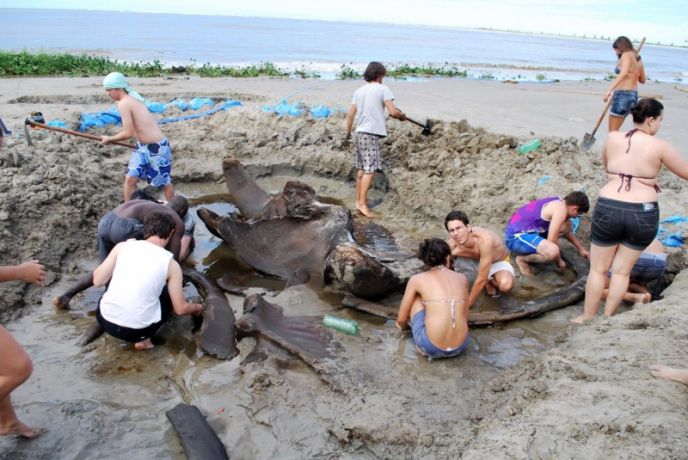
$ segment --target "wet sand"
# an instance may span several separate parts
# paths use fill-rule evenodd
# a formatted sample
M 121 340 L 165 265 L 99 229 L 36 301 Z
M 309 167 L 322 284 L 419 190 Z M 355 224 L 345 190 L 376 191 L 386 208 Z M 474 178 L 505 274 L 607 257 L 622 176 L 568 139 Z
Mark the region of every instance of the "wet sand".
M 575 305 L 534 320 L 473 331 L 469 353 L 458 359 L 429 362 L 418 356 L 409 337 L 377 318 L 336 308 L 336 296 L 306 285 L 279 292 L 280 283 L 256 284 L 249 292 L 264 292 L 289 315 L 321 315 L 332 312 L 359 320 L 360 336 L 335 335 L 343 349 L 336 359 L 344 392 L 332 392 L 306 365 L 284 356 L 240 368 L 239 361 L 252 349 L 252 338 L 240 341 L 241 356 L 225 363 L 196 353 L 189 319 L 179 319 L 162 331 L 167 343 L 149 352 L 138 352 L 107 336 L 80 350 L 74 343 L 92 319 L 85 315 L 95 296 L 80 299 L 73 312 L 55 311 L 49 300 L 96 262 L 95 233 L 98 218 L 119 203 L 128 151 L 62 135 L 36 131 L 32 149 L 22 139 L 6 138 L 0 154 L 0 219 L 2 264 L 38 257 L 50 270 L 47 288 L 37 290 L 14 283 L 2 286 L 1 319 L 34 359 L 34 376 L 12 395 L 19 415 L 29 424 L 49 426 L 50 432 L 33 441 L 0 438 L 0 458 L 14 452 L 21 458 L 71 458 L 78 457 L 183 458 L 181 446 L 163 413 L 182 401 L 199 406 L 233 458 L 433 458 L 630 457 L 678 458 L 687 450 L 686 389 L 678 384 L 653 379 L 646 370 L 655 361 L 679 367 L 688 365 L 684 333 L 688 319 L 682 301 L 688 278 L 680 273 L 662 301 L 636 307 L 610 319 L 599 318 L 583 328 L 567 324 L 582 308 Z M 598 157 L 606 129 L 601 127 L 593 152 L 582 152 L 576 144 L 592 126 L 602 108 L 601 95 L 607 83 L 515 84 L 454 80 L 423 82 L 388 82 L 401 108 L 415 118 L 437 120 L 433 136 L 423 137 L 414 125 L 390 119 L 384 149 L 389 190 L 374 190 L 370 197 L 382 202 L 376 209 L 403 249 L 413 251 L 422 237 L 444 236 L 441 219 L 451 208 L 464 208 L 475 223 L 500 232 L 513 209 L 528 199 L 585 187 L 592 200 L 604 179 Z M 234 97 L 244 106 L 203 119 L 163 126 L 173 145 L 173 175 L 179 191 L 194 199 L 225 193 L 220 163 L 224 156 L 233 155 L 262 173 L 261 185 L 277 191 L 286 177 L 298 177 L 323 195 L 339 199 L 352 208 L 351 152 L 340 144 L 345 123 L 342 112 L 325 120 L 277 117 L 261 109 L 284 98 L 345 109 L 358 82 L 259 79 L 252 80 L 132 79 L 132 86 L 156 102 L 192 96 Z M 0 114 L 7 127 L 20 134 L 23 118 L 36 109 L 75 125 L 80 112 L 102 111 L 109 106 L 98 78 L 0 79 Z M 688 100 L 673 85 L 649 83 L 640 94 L 659 95 L 667 110 L 660 134 L 688 155 Z M 685 183 L 664 173 L 661 215 L 685 214 Z M 197 227 L 197 237 L 204 241 L 190 259 L 200 269 L 216 263 L 219 241 Z M 519 156 L 513 146 L 537 136 L 545 141 L 539 151 Z M 229 296 L 234 311 L 241 316 L 242 298 Z M 587 242 L 588 220 L 583 220 L 581 237 Z M 686 266 L 684 253 L 676 250 L 678 265 Z M 519 279 L 519 289 L 526 290 L 530 282 Z

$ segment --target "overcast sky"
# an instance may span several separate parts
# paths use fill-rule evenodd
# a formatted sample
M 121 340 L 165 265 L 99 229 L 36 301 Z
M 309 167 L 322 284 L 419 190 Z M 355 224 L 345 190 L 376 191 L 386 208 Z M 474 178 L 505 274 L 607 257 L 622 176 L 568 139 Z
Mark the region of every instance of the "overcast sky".
M 272 17 L 413 24 L 440 26 L 482 28 L 592 36 L 596 35 L 611 36 L 626 35 L 634 39 L 646 36 L 649 42 L 659 41 L 666 44 L 688 45 L 688 5 L 685 0 L 660 0 L 656 2 L 645 0 L 391 0 L 247 0 L 112 0 L 102 3 L 89 0 L 4 0 L 1 6 L 12 8 L 56 8 L 194 14 Z

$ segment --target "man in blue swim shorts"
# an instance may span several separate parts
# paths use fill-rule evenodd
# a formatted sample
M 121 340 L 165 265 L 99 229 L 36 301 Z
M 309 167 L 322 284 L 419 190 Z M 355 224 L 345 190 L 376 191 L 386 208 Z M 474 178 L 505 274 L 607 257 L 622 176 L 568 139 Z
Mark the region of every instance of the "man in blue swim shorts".
M 121 141 L 134 137 L 137 141 L 137 147 L 130 159 L 124 185 L 124 201 L 128 201 L 136 188 L 137 180 L 144 179 L 153 186 L 163 189 L 166 200 L 170 201 L 175 194 L 170 175 L 171 169 L 171 152 L 169 142 L 160 129 L 154 117 L 143 102 L 143 97 L 130 88 L 124 75 L 118 72 L 114 72 L 107 75 L 103 81 L 103 85 L 111 100 L 115 102 L 122 118 L 122 131 L 114 135 L 101 137 L 101 144 L 107 144 L 113 141 Z

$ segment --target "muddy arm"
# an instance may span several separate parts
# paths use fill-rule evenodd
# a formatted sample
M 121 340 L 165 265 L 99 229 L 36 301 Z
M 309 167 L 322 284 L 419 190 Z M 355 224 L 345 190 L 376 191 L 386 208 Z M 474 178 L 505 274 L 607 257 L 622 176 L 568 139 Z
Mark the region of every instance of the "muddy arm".
M 196 406 L 180 403 L 173 409 L 166 412 L 166 416 L 173 426 L 179 436 L 188 460 L 229 460 L 225 447 Z

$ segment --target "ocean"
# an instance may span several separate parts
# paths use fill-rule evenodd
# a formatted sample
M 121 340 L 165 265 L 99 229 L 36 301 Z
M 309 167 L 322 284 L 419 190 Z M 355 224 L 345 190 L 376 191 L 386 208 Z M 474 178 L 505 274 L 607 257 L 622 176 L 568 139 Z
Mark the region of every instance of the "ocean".
M 370 60 L 379 60 L 389 67 L 400 64 L 446 66 L 454 66 L 467 71 L 470 78 L 484 78 L 526 80 L 569 80 L 602 79 L 614 71 L 615 59 L 610 40 L 590 39 L 493 31 L 404 25 L 242 17 L 66 10 L 24 9 L 0 9 L 0 49 L 91 54 L 129 62 L 158 60 L 168 65 L 211 64 L 241 66 L 270 61 L 286 71 L 316 72 L 323 78 L 336 78 L 342 64 L 361 71 Z M 688 81 L 688 48 L 646 45 L 641 52 L 649 79 L 666 82 Z

